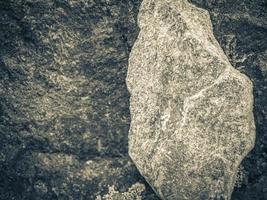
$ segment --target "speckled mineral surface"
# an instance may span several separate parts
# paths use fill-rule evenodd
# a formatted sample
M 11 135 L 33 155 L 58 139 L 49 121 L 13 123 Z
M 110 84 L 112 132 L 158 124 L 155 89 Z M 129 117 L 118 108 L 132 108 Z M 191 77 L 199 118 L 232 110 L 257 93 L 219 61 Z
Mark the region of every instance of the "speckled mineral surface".
M 131 188 L 138 183 L 144 186 L 144 181 L 127 155 L 127 138 L 129 123 L 129 111 L 128 94 L 125 82 L 129 50 L 132 45 L 137 33 L 135 17 L 139 3 L 135 1 L 103 0 L 0 0 L 0 200 L 73 200 L 94 200 L 99 196 L 106 196 L 109 187 L 113 187 L 119 193 L 130 196 Z M 154 193 L 145 191 L 141 194 L 145 199 Z
M 139 11 L 138 22 L 141 30 L 130 55 L 127 79 L 127 85 L 131 95 L 130 103 L 131 117 L 132 118 L 129 136 L 129 153 L 141 173 L 162 199 L 229 199 L 233 190 L 238 167 L 243 159 L 254 146 L 255 134 L 255 129 L 253 113 L 253 104 L 252 83 L 247 77 L 233 68 L 213 35 L 209 14 L 204 10 L 191 5 L 185 0 L 144 0 Z
M 157 196 L 148 186 L 128 156 L 128 132 L 130 123 L 129 98 L 125 82 L 129 54 L 138 34 L 137 17 L 141 0 L 0 0 L 0 196 L 0 200 L 56 200 L 75 199 L 88 200 L 118 198 L 150 200 L 156 200 Z M 267 77 L 267 5 L 265 0 L 189 0 L 194 4 L 209 11 L 213 27 L 213 32 L 233 67 L 245 74 L 253 81 L 254 99 L 254 112 L 257 134 L 255 147 L 242 162 L 238 175 L 236 187 L 232 195 L 232 200 L 267 200 L 267 89 L 266 85 Z

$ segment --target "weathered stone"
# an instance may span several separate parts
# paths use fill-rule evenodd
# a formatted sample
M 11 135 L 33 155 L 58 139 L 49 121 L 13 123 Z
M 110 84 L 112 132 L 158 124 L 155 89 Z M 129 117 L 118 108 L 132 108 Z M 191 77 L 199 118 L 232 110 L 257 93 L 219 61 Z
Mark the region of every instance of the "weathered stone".
M 232 65 L 238 70 L 247 75 L 253 83 L 254 103 L 254 111 L 256 130 L 256 139 L 255 146 L 252 150 L 241 163 L 244 174 L 244 178 L 242 184 L 235 188 L 235 190 L 232 195 L 232 199 L 239 200 L 243 200 L 266 199 L 266 192 L 264 192 L 264 186 L 267 185 L 267 168 L 265 164 L 267 159 L 266 149 L 267 145 L 267 103 L 267 89 L 266 85 L 267 81 L 266 65 L 267 51 L 267 28 L 266 24 L 267 20 L 267 4 L 266 0 L 208 0 L 191 0 L 192 3 L 209 11 L 213 27 L 214 34 L 224 51 Z
M 213 35 L 211 23 L 207 12 L 190 4 L 185 0 L 144 0 L 139 11 L 138 23 L 141 30 L 130 55 L 127 79 L 127 85 L 131 94 L 130 107 L 132 119 L 129 138 L 129 153 L 141 173 L 160 196 L 164 199 L 229 199 L 233 190 L 238 167 L 243 159 L 254 146 L 255 132 L 253 109 L 252 83 L 247 77 L 233 68 Z
M 116 0 L 0 0 L 0 150 L 0 199 L 8 200 L 13 199 L 17 200 L 90 199 L 95 200 L 97 195 L 107 194 L 109 186 L 114 185 L 118 192 L 125 192 L 136 183 L 145 183 L 128 156 L 128 132 L 130 120 L 129 109 L 129 97 L 125 83 L 128 55 L 138 30 L 135 19 L 139 3 L 134 0 L 121 1 Z M 142 195 L 145 199 L 151 196 L 155 196 L 151 190 L 147 189 Z
M 125 84 L 128 55 L 139 31 L 135 21 L 141 0 L 0 0 L 0 158 L 0 199 L 36 200 L 41 199 L 95 199 L 97 194 L 103 196 L 108 193 L 108 186 L 114 186 L 115 190 L 124 194 L 138 182 L 145 183 L 127 157 L 128 130 L 130 122 L 129 109 L 129 97 Z M 266 32 L 267 12 L 265 0 L 190 0 L 197 5 L 204 8 L 210 12 L 216 38 L 233 66 L 250 77 L 254 86 L 254 110 L 257 134 L 255 147 L 242 163 L 245 178 L 240 187 L 236 187 L 231 199 L 244 200 L 266 199 L 267 171 L 266 163 L 267 131 L 267 94 L 266 51 L 267 47 Z M 155 200 L 157 196 L 147 187 L 141 196 L 145 200 Z M 93 172 L 86 179 L 82 176 L 75 177 L 78 172 L 84 174 L 89 166 Z M 40 163 L 48 158 L 54 161 L 44 167 Z M 86 121 L 83 116 L 89 116 Z

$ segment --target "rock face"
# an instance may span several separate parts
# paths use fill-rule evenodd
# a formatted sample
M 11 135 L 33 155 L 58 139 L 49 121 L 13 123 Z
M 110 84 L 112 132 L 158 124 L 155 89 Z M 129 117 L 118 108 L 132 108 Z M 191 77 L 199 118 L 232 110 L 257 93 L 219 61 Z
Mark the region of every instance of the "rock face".
M 243 159 L 254 146 L 255 130 L 253 112 L 253 105 L 252 84 L 248 78 L 233 68 L 214 37 L 212 31 L 212 26 L 207 11 L 191 5 L 185 0 L 178 1 L 174 0 L 144 0 L 139 11 L 138 22 L 141 30 L 130 55 L 127 79 L 127 85 L 131 95 L 130 108 L 132 118 L 129 136 L 129 153 L 141 173 L 159 195 L 164 199 L 229 199 L 233 190 L 238 167 Z
M 139 174 L 127 155 L 128 131 L 130 122 L 129 97 L 125 83 L 129 53 L 139 31 L 136 18 L 141 0 L 0 0 L 0 175 L 0 199 L 8 200 L 13 199 L 17 200 L 92 199 L 119 196 L 133 197 L 133 188 L 138 196 L 143 187 L 134 187 L 140 183 L 145 184 L 144 180 Z M 254 85 L 254 111 L 257 130 L 256 145 L 252 152 L 243 160 L 241 174 L 244 180 L 240 187 L 236 187 L 231 199 L 244 200 L 267 199 L 267 156 L 266 152 L 267 142 L 267 89 L 266 84 L 267 76 L 266 55 L 267 43 L 266 38 L 267 30 L 266 0 L 190 0 L 196 5 L 210 11 L 215 36 L 233 66 L 250 77 Z M 143 200 L 156 200 L 156 196 L 146 184 L 146 189 L 141 195 Z
M 129 98 L 125 82 L 127 67 L 128 54 L 138 31 L 135 18 L 139 4 L 135 1 L 85 0 L 0 0 L 0 150 L 0 199 L 10 200 L 67 199 L 95 199 L 108 193 L 108 188 L 113 187 L 118 192 L 126 192 L 134 185 L 138 183 L 145 183 L 128 156 L 127 139 L 130 119 L 129 114 Z M 154 195 L 149 189 L 142 193 L 144 199 Z

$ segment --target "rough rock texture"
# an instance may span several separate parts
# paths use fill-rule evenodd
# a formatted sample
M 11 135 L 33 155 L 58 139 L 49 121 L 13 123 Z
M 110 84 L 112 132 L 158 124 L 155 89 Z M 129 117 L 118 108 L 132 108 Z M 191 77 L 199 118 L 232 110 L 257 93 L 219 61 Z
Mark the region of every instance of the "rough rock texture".
M 138 31 L 135 18 L 139 2 L 132 1 L 80 0 L 0 0 L 0 129 L 0 199 L 28 199 L 95 199 L 97 195 L 105 195 L 108 191 L 108 187 L 114 186 L 117 192 L 125 192 L 137 182 L 145 183 L 130 160 L 127 155 L 128 129 L 130 123 L 128 96 L 125 80 L 127 69 L 127 62 L 129 51 Z M 149 190 L 142 194 L 147 198 L 152 194 Z
M 253 103 L 252 84 L 248 78 L 233 68 L 222 50 L 213 35 L 211 23 L 207 11 L 191 5 L 185 0 L 144 0 L 139 11 L 138 24 L 141 29 L 137 40 L 130 54 L 127 79 L 127 85 L 131 95 L 130 103 L 131 117 L 132 118 L 129 139 L 129 153 L 141 173 L 160 196 L 164 199 L 230 199 L 235 183 L 236 174 L 241 161 L 254 146 L 255 134 L 253 111 Z
M 242 163 L 242 169 L 240 174 L 243 179 L 242 183 L 238 188 L 237 186 L 231 198 L 237 200 L 251 200 L 255 199 L 259 200 L 263 200 L 267 199 L 267 102 L 267 28 L 267 5 L 266 0 L 194 0 L 190 1 L 200 7 L 202 7 L 210 12 L 211 18 L 213 25 L 213 30 L 216 37 L 232 65 L 237 69 L 248 76 L 252 80 L 254 88 L 254 112 L 256 128 L 256 140 L 255 147 Z
M 110 187 L 123 195 L 128 192 L 138 183 L 145 183 L 127 156 L 128 129 L 130 124 L 129 105 L 129 97 L 125 83 L 128 55 L 139 31 L 137 25 L 136 18 L 141 0 L 0 0 L 0 143 L 0 199 L 6 200 L 37 199 L 94 199 L 99 195 L 105 198 Z M 266 0 L 191 0 L 198 6 L 204 7 L 210 12 L 215 36 L 233 66 L 248 75 L 254 84 L 254 110 L 257 130 L 256 145 L 253 151 L 242 164 L 241 177 L 245 177 L 240 188 L 236 188 L 232 200 L 267 200 L 267 141 L 266 104 L 267 100 L 266 73 L 266 34 Z M 143 199 L 157 199 L 148 187 L 142 194 Z M 57 113 L 54 117 L 48 117 L 45 113 Z M 26 114 L 40 117 L 38 121 Z M 88 115 L 88 121 L 81 118 L 84 114 Z M 77 92 L 73 89 L 67 92 L 71 86 L 77 87 Z M 39 100 L 44 93 L 48 99 Z M 63 76 L 71 78 L 69 83 Z M 53 78 L 47 78 L 53 73 Z M 71 64 L 72 60 L 78 64 Z

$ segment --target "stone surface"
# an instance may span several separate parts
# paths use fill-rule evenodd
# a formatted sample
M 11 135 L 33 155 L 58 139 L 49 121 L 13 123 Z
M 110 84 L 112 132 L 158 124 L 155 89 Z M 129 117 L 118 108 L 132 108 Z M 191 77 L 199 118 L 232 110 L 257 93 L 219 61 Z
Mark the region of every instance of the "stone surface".
M 265 0 L 215 0 L 191 0 L 192 3 L 209 11 L 212 21 L 214 34 L 227 56 L 232 65 L 237 69 L 248 76 L 252 80 L 254 87 L 254 112 L 256 128 L 256 140 L 255 147 L 242 163 L 242 168 L 243 180 L 241 185 L 235 189 L 231 199 L 240 200 L 249 200 L 256 199 L 263 200 L 267 199 L 267 166 L 266 162 L 267 158 L 267 72 L 266 74 L 267 66 L 267 56 L 266 52 L 267 48 L 267 28 L 266 24 L 267 20 L 267 5 Z
M 93 199 L 108 192 L 108 188 L 112 186 L 119 192 L 126 192 L 134 183 L 146 184 L 139 174 L 127 155 L 128 129 L 130 120 L 129 113 L 128 93 L 125 82 L 128 54 L 138 31 L 135 20 L 139 2 L 131 1 L 81 0 L 0 0 L 0 148 L 0 199 L 16 199 L 20 200 L 41 199 Z M 146 198 L 154 194 L 148 189 L 142 195 Z
M 0 199 L 8 200 L 35 199 L 94 199 L 99 195 L 105 198 L 109 188 L 114 187 L 115 191 L 124 195 L 138 183 L 145 183 L 127 156 L 128 131 L 130 122 L 129 107 L 129 97 L 125 83 L 128 55 L 139 31 L 136 19 L 141 0 L 0 0 L 0 175 Z M 203 7 L 210 12 L 215 36 L 233 66 L 250 77 L 254 85 L 254 109 L 257 131 L 256 146 L 242 164 L 241 177 L 244 177 L 240 188 L 236 188 L 231 199 L 238 200 L 267 200 L 267 142 L 266 103 L 267 99 L 266 74 L 266 50 L 267 46 L 266 35 L 266 0 L 191 0 L 198 6 Z M 146 190 L 141 194 L 144 200 L 156 200 L 156 196 L 146 184 Z M 84 174 L 89 160 L 93 180 L 83 175 L 75 178 L 76 174 Z M 54 99 L 38 101 L 38 94 L 45 95 Z M 54 117 L 48 118 L 45 113 L 58 113 Z M 76 87 L 77 91 L 66 92 L 71 86 Z M 43 167 L 41 163 L 48 159 L 50 164 Z M 64 82 L 62 75 L 73 80 Z M 87 121 L 80 118 L 85 114 L 89 116 Z M 48 77 L 54 73 L 53 82 Z M 58 108 L 58 101 L 65 105 Z M 38 121 L 34 118 L 29 116 L 40 116 Z M 69 46 L 70 41 L 77 45 Z M 82 133 L 85 126 L 87 133 Z
M 141 30 L 130 55 L 127 79 L 127 85 L 131 95 L 130 103 L 131 117 L 132 118 L 129 139 L 129 154 L 142 174 L 162 199 L 230 199 L 235 184 L 235 180 L 239 165 L 243 159 L 254 146 L 255 132 L 253 109 L 252 83 L 247 77 L 233 68 L 213 35 L 211 23 L 207 11 L 191 5 L 185 0 L 178 1 L 172 0 L 144 0 L 139 11 L 138 23 Z

